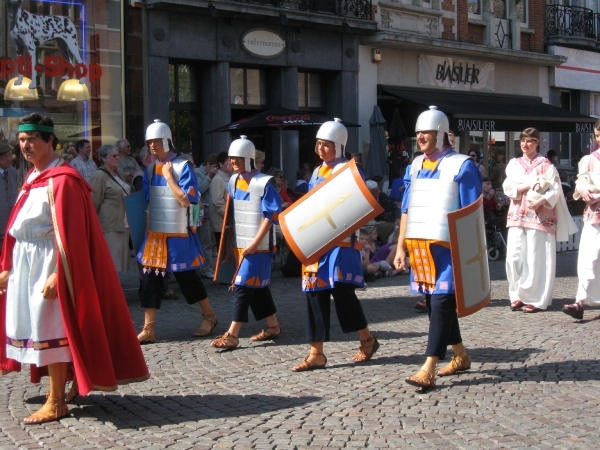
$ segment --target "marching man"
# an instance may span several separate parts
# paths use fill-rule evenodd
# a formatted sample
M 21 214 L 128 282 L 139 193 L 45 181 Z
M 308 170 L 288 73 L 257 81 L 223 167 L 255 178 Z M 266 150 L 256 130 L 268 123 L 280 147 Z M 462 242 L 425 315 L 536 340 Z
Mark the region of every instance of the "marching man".
M 211 342 L 211 346 L 223 349 L 230 349 L 239 346 L 239 333 L 243 323 L 248 323 L 248 308 L 251 308 L 256 320 L 266 319 L 267 327 L 257 334 L 251 337 L 251 341 L 262 341 L 280 338 L 281 330 L 276 317 L 276 310 L 270 290 L 271 266 L 274 246 L 273 224 L 277 222 L 277 217 L 281 210 L 281 198 L 277 192 L 271 176 L 260 173 L 254 164 L 256 151 L 254 144 L 243 135 L 239 139 L 232 141 L 228 154 L 234 173 L 229 180 L 228 189 L 230 202 L 229 207 L 233 206 L 235 221 L 235 255 L 238 269 L 234 281 L 234 296 L 231 326 L 228 331 Z M 220 249 L 225 253 L 231 245 L 226 241 L 230 235 L 224 231 L 221 235 Z M 228 225 L 228 217 L 225 217 L 225 224 Z
M 217 317 L 211 308 L 205 288 L 196 270 L 205 263 L 199 238 L 194 227 L 193 210 L 198 207 L 199 195 L 196 176 L 189 161 L 178 158 L 173 151 L 171 129 L 158 119 L 146 129 L 146 143 L 157 159 L 146 168 L 143 179 L 143 192 L 149 204 L 148 232 L 136 258 L 143 266 L 143 275 L 139 291 L 142 306 L 145 310 L 145 320 L 143 329 L 138 338 L 141 344 L 154 343 L 156 339 L 154 328 L 156 310 L 160 308 L 164 292 L 163 278 L 167 272 L 172 272 L 188 304 L 200 303 L 204 320 L 200 328 L 193 336 L 200 337 L 209 336 L 217 323 Z
M 415 375 L 405 378 L 408 384 L 425 389 L 435 387 L 436 363 L 445 357 L 448 344 L 452 346 L 454 355 L 449 364 L 436 373 L 440 376 L 446 376 L 470 368 L 471 362 L 461 338 L 457 312 L 454 275 L 450 247 L 448 214 L 477 201 L 481 194 L 482 186 L 482 176 L 472 160 L 466 156 L 455 152 L 448 141 L 449 123 L 445 114 L 432 105 L 429 110 L 422 113 L 416 122 L 416 138 L 423 155 L 417 157 L 406 170 L 399 239 L 394 263 L 397 270 L 408 269 L 406 257 L 410 257 L 411 281 L 411 292 L 425 295 L 430 322 L 425 364 Z
M 370 360 L 379 347 L 377 339 L 371 334 L 361 305 L 355 293 L 355 288 L 364 286 L 359 249 L 360 245 L 353 235 L 320 257 L 315 263 L 303 268 L 303 280 L 302 287 L 307 299 L 307 340 L 310 344 L 310 352 L 301 363 L 292 368 L 297 372 L 325 368 L 327 359 L 323 351 L 323 343 L 330 340 L 330 298 L 333 297 L 339 322 L 344 333 L 358 332 L 360 343 L 358 352 L 351 358 L 355 362 L 362 362 Z M 315 150 L 323 162 L 314 172 L 309 184 L 309 191 L 326 180 L 335 172 L 341 169 L 349 161 L 342 156 L 348 137 L 346 128 L 339 119 L 322 124 L 318 132 Z

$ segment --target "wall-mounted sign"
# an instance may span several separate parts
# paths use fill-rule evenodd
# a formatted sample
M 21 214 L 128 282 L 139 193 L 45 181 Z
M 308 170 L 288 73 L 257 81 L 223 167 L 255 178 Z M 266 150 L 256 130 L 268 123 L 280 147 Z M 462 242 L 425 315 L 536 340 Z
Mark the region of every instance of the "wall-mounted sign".
M 432 86 L 464 90 L 479 90 L 494 91 L 495 87 L 494 78 L 495 64 L 478 62 L 466 59 L 439 57 L 428 55 L 419 55 L 419 84 L 428 86 Z
M 244 49 L 254 56 L 265 58 L 272 58 L 281 54 L 285 49 L 286 42 L 277 33 L 263 29 L 255 29 L 247 32 L 242 39 L 242 45 Z
M 530 119 L 524 120 L 520 118 L 514 119 L 489 119 L 467 118 L 453 118 L 450 122 L 450 128 L 456 132 L 473 131 L 486 131 L 490 132 L 499 131 L 512 131 L 517 132 L 529 127 L 535 127 L 541 132 L 557 132 L 580 133 L 593 133 L 594 119 L 590 117 L 590 122 L 576 121 L 564 121 L 559 118 L 549 118 L 546 120 Z

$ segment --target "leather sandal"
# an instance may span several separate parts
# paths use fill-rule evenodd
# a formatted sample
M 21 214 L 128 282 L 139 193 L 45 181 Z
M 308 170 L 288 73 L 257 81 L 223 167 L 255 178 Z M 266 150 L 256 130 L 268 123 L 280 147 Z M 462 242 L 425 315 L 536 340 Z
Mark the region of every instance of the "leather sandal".
M 364 362 L 369 361 L 378 349 L 379 349 L 380 345 L 378 341 L 375 336 L 371 335 L 368 339 L 360 341 L 359 348 L 357 352 L 351 359 L 355 362 Z
M 326 363 L 327 365 L 327 360 L 326 356 L 322 353 L 312 355 L 312 354 L 307 355 L 301 363 L 293 367 L 291 371 L 297 372 L 301 372 L 321 369 L 325 369 Z M 323 356 L 325 360 L 324 364 L 319 364 L 309 361 L 310 356 Z
M 443 368 L 437 371 L 437 375 L 441 377 L 446 376 L 452 375 L 460 371 L 470 370 L 471 364 L 471 360 L 466 350 L 466 349 L 458 355 L 452 357 L 451 361 Z
M 562 312 L 574 318 L 574 319 L 581 320 L 583 319 L 584 307 L 582 303 L 576 302 L 574 303 L 569 305 L 565 305 L 562 310 Z
M 23 420 L 26 425 L 35 424 L 40 424 L 58 420 L 69 415 L 69 410 L 64 399 L 56 399 L 48 396 L 46 403 L 42 407 L 42 408 Z
M 227 332 L 223 335 L 219 336 L 211 342 L 210 346 L 222 349 L 231 349 L 236 348 L 239 344 L 239 338 Z
M 260 333 L 254 335 L 249 339 L 252 341 L 260 341 L 273 340 L 279 338 L 281 334 L 281 328 L 278 324 L 277 326 L 264 328 Z M 273 333 L 268 330 L 276 330 L 274 329 L 279 329 L 279 333 Z
M 522 312 L 527 313 L 536 313 L 542 311 L 541 309 L 529 304 L 527 304 L 522 308 Z
M 145 324 L 140 334 L 138 334 L 138 340 L 141 345 L 150 344 L 156 342 L 156 338 L 154 328 L 154 322 L 150 322 Z
M 202 328 L 203 323 L 202 323 L 200 328 L 195 332 L 193 333 L 193 337 L 206 337 L 211 335 L 213 330 L 217 326 L 218 322 L 217 316 L 213 313 L 211 316 L 203 315 L 203 322 L 205 321 L 208 322 L 210 328 L 208 330 Z
M 429 389 L 435 387 L 435 376 L 432 374 L 424 370 L 420 370 L 414 375 L 406 378 L 405 381 L 407 384 L 425 389 Z
M 526 305 L 520 300 L 516 300 L 511 303 L 510 307 L 512 311 L 517 311 L 523 308 Z

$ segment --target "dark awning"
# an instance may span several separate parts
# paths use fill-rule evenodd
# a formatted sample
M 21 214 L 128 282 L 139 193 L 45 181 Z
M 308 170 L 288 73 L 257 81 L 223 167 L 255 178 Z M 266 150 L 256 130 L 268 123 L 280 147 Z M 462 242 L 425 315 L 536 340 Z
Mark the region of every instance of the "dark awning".
M 421 106 L 424 111 L 430 105 L 434 105 L 449 116 L 450 126 L 455 132 L 466 131 L 521 131 L 528 127 L 536 127 L 539 131 L 555 132 L 593 133 L 593 125 L 597 119 L 554 106 L 543 103 L 540 97 L 516 96 L 511 96 L 495 94 L 464 92 L 452 92 L 422 89 L 407 89 L 379 85 L 379 92 L 393 96 Z

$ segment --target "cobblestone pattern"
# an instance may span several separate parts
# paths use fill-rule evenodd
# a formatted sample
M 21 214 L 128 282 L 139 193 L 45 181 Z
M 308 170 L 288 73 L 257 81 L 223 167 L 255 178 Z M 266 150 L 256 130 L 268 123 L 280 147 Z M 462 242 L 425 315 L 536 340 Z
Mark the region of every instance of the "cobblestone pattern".
M 423 360 L 428 324 L 426 315 L 414 311 L 416 297 L 409 295 L 406 275 L 379 280 L 359 293 L 372 328 L 382 345 L 372 362 L 357 365 L 350 361 L 358 346 L 357 335 L 344 335 L 333 317 L 331 342 L 324 345 L 329 362 L 326 370 L 293 374 L 289 369 L 306 355 L 308 347 L 304 340 L 305 306 L 298 279 L 274 278 L 273 291 L 283 332 L 280 340 L 255 344 L 248 339 L 264 325 L 252 321 L 243 327 L 239 349 L 221 352 L 209 347 L 209 339 L 193 339 L 190 334 L 200 325 L 200 307 L 188 306 L 183 299 L 164 301 L 157 323 L 158 344 L 143 347 L 153 377 L 147 382 L 123 387 L 116 393 L 92 395 L 78 398 L 71 407 L 72 416 L 55 423 L 25 427 L 20 420 L 41 406 L 48 388 L 46 381 L 38 385 L 30 384 L 27 371 L 0 378 L 0 448 L 155 449 L 184 449 L 421 448 L 467 449 L 478 448 L 596 448 L 600 446 L 600 375 L 598 310 L 587 309 L 584 322 L 574 321 L 559 310 L 574 298 L 576 253 L 559 254 L 553 306 L 546 312 L 530 314 L 509 311 L 503 261 L 491 263 L 494 299 L 483 311 L 461 320 L 463 338 L 473 360 L 472 369 L 458 376 L 438 379 L 438 388 L 423 395 L 402 380 L 416 371 Z M 220 320 L 216 332 L 223 333 L 229 323 L 231 295 L 225 286 L 208 283 L 207 290 Z M 144 314 L 137 301 L 137 281 L 134 272 L 122 278 L 135 325 L 141 327 Z

